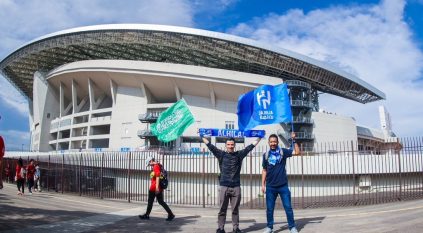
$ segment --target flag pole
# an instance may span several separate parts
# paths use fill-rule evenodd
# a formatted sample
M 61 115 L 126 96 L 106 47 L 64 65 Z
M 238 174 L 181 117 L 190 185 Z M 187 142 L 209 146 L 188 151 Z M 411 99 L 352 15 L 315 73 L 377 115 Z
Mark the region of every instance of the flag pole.
M 291 106 L 291 135 L 289 135 L 289 136 L 291 140 L 291 148 L 294 148 L 294 142 L 293 144 L 292 134 L 294 131 L 294 118 L 292 108 Z M 288 93 L 290 101 L 290 105 L 292 105 L 292 99 L 291 92 L 289 88 L 286 89 L 288 89 Z M 287 86 L 288 88 L 288 85 Z
M 290 134 L 291 140 L 291 148 L 294 148 L 294 142 L 293 144 L 294 140 L 292 138 L 292 133 L 294 133 L 294 129 L 293 120 L 294 122 L 293 118 L 293 114 L 292 114 L 291 129 L 291 136 Z

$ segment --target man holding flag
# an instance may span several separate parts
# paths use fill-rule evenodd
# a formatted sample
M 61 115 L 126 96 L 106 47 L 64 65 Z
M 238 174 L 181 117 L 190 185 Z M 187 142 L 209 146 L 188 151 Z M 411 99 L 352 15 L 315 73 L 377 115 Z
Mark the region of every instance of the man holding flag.
M 206 137 L 205 131 L 200 131 L 200 136 L 209 149 L 218 160 L 220 170 L 219 185 L 220 183 L 219 193 L 220 209 L 218 215 L 218 228 L 216 233 L 225 233 L 224 227 L 226 220 L 226 215 L 229 202 L 230 200 L 232 211 L 232 215 L 233 233 L 240 233 L 239 224 L 239 207 L 241 200 L 240 175 L 243 160 L 254 147 L 260 142 L 261 138 L 258 138 L 252 143 L 244 149 L 239 151 L 235 151 L 235 138 L 228 138 L 225 143 L 226 151 L 221 150 L 212 145 Z
M 287 159 L 293 155 L 298 155 L 300 152 L 299 147 L 295 141 L 295 133 L 291 133 L 293 148 L 287 149 L 279 147 L 278 135 L 274 134 L 269 136 L 268 142 L 270 149 L 269 151 L 263 154 L 262 167 L 263 167 L 262 174 L 262 192 L 266 194 L 266 206 L 267 226 L 264 233 L 273 233 L 274 216 L 275 202 L 279 194 L 286 214 L 288 223 L 288 227 L 291 233 L 298 233 L 295 223 L 293 210 L 291 203 L 291 194 L 288 185 L 288 181 L 285 167 Z
M 270 135 L 268 140 L 270 150 L 263 154 L 262 171 L 262 190 L 266 195 L 266 204 L 267 226 L 264 233 L 272 233 L 273 231 L 275 202 L 278 195 L 280 195 L 286 214 L 289 228 L 291 233 L 298 233 L 295 225 L 294 216 L 291 204 L 291 194 L 289 189 L 286 171 L 285 167 L 287 158 L 300 153 L 298 145 L 295 142 L 295 133 L 292 132 L 292 145 L 290 149 L 280 148 L 277 134 Z M 292 115 L 287 85 L 281 84 L 276 86 L 266 85 L 261 86 L 254 90 L 240 96 L 238 103 L 238 124 L 240 130 L 249 130 L 259 125 L 278 124 L 283 122 L 287 123 L 290 122 L 293 130 L 292 121 Z

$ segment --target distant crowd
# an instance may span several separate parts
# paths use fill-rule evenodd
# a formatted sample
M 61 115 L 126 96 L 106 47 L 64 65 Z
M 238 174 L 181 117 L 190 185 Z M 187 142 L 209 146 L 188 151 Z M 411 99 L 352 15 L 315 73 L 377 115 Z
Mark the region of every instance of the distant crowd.
M 34 161 L 32 158 L 27 165 L 24 165 L 23 159 L 19 158 L 16 164 L 15 168 L 15 172 L 13 174 L 12 166 L 8 161 L 5 165 L 5 181 L 9 183 L 16 182 L 18 191 L 17 194 L 20 195 L 24 195 L 25 191 L 25 186 L 27 187 L 29 195 L 31 195 L 35 192 L 41 192 L 41 185 L 40 181 L 41 173 L 39 164 Z

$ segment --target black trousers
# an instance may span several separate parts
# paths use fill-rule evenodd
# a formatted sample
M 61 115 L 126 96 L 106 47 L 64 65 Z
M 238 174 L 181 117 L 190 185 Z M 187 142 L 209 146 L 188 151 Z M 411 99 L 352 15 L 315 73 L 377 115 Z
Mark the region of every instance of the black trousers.
M 146 211 L 146 215 L 150 215 L 153 205 L 155 198 L 157 198 L 158 203 L 167 211 L 168 215 L 173 215 L 172 211 L 171 210 L 164 200 L 163 196 L 163 192 L 161 192 L 156 195 L 156 193 L 152 191 L 149 191 L 148 200 L 147 210 Z
M 28 189 L 31 194 L 32 192 L 32 188 L 34 185 L 34 179 L 29 178 L 27 181 Z
M 18 191 L 22 192 L 23 194 L 25 189 L 24 186 L 25 188 L 24 182 L 25 184 L 25 180 L 23 179 L 18 179 L 17 181 L 17 185 Z M 22 191 L 21 189 L 22 186 Z

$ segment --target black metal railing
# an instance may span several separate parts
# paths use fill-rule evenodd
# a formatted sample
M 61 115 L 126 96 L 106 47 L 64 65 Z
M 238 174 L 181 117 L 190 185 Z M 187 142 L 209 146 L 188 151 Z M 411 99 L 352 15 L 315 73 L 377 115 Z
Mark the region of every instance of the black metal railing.
M 364 205 L 419 198 L 423 198 L 423 138 L 407 138 L 389 143 L 379 143 L 377 150 L 359 152 L 357 142 L 330 143 L 314 145 L 314 150 L 287 159 L 287 170 L 293 205 L 297 208 Z M 26 165 L 31 157 L 39 163 L 41 170 L 41 189 L 63 193 L 71 193 L 91 197 L 146 202 L 150 181 L 150 170 L 145 167 L 146 157 L 155 156 L 168 170 L 170 184 L 165 194 L 168 203 L 181 205 L 218 206 L 218 178 L 219 170 L 217 160 L 201 145 L 203 149 L 186 151 L 180 150 L 165 151 L 158 150 L 123 152 L 55 153 L 30 156 L 22 156 Z M 261 191 L 261 177 L 263 153 L 267 151 L 267 147 L 258 147 L 244 159 L 241 172 L 242 194 L 242 207 L 247 208 L 265 208 L 265 199 Z M 3 179 L 7 182 L 13 182 L 17 157 L 6 156 L 2 164 Z

